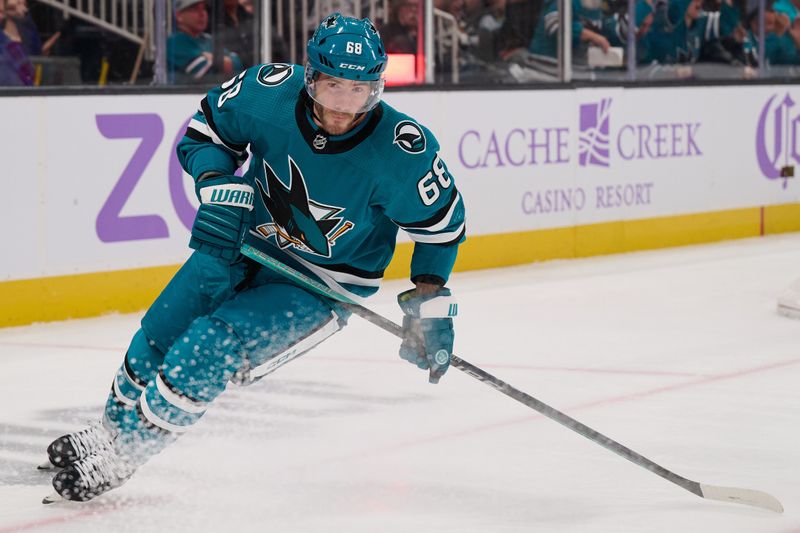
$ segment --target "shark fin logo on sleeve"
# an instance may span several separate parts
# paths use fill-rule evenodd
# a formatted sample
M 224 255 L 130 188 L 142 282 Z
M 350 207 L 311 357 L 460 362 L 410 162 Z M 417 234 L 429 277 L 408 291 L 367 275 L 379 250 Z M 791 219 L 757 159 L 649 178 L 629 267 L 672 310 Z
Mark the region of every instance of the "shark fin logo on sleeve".
M 266 187 L 256 178 L 256 183 L 261 201 L 272 217 L 273 222 L 257 226 L 257 231 L 265 237 L 275 236 L 278 245 L 281 249 L 291 246 L 303 251 L 326 257 L 331 257 L 331 247 L 339 237 L 354 228 L 353 223 L 336 216 L 343 212 L 344 208 L 325 205 L 309 199 L 306 183 L 301 171 L 292 158 L 288 157 L 290 178 L 288 187 L 284 185 L 267 162 L 263 161 L 266 180 Z
M 419 154 L 425 152 L 426 146 L 426 139 L 424 133 L 419 125 L 414 122 L 405 119 L 397 124 L 394 131 L 394 139 L 393 143 L 406 152 L 410 154 Z
M 275 63 L 271 64 L 263 65 L 259 70 L 257 78 L 258 82 L 263 85 L 269 87 L 274 87 L 280 85 L 290 78 L 293 74 L 294 67 L 291 65 L 280 63 Z

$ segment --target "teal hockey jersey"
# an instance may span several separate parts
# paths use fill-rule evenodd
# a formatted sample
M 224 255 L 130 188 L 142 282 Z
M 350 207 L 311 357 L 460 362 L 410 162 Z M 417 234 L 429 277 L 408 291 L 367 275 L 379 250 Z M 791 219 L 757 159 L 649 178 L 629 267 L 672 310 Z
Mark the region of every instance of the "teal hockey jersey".
M 404 229 L 415 243 L 411 267 L 411 280 L 426 276 L 446 282 L 454 264 L 458 246 L 465 238 L 465 208 L 451 173 L 439 154 L 439 144 L 431 132 L 412 118 L 381 102 L 349 133 L 332 137 L 313 122 L 304 84 L 304 69 L 298 65 L 266 64 L 250 68 L 207 94 L 177 148 L 180 164 L 195 179 L 207 172 L 233 174 L 251 154 L 244 178 L 255 189 L 255 204 L 247 242 L 260 250 L 305 271 L 342 294 L 358 298 L 375 293 L 394 252 L 398 229 Z

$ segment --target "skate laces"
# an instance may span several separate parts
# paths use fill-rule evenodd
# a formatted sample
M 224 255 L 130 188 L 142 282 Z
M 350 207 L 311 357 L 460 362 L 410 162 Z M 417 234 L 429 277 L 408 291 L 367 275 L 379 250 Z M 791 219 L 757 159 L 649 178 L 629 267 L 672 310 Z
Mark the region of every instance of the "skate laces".
M 73 465 L 80 474 L 87 487 L 95 488 L 107 484 L 114 485 L 124 481 L 133 472 L 111 448 L 104 453 L 94 453 Z
M 100 422 L 93 422 L 90 427 L 69 436 L 69 439 L 78 456 L 84 456 L 99 448 L 104 448 L 109 446 L 112 441 L 111 435 Z

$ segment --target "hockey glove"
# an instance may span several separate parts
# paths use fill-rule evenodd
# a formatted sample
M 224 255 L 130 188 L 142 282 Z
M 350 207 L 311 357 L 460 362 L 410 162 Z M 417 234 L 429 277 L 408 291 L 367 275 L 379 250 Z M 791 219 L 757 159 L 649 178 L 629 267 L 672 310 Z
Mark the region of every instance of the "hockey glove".
M 248 228 L 253 207 L 254 190 L 244 179 L 233 175 L 217 175 L 205 179 L 201 178 L 197 184 L 198 196 L 201 202 L 191 232 L 190 247 L 203 253 L 233 262 L 239 255 L 244 236 Z
M 415 288 L 399 294 L 397 298 L 404 315 L 402 326 L 404 335 L 400 350 L 400 357 L 416 365 L 421 369 L 429 369 L 429 383 L 437 383 L 448 369 L 454 342 L 454 334 L 452 317 L 457 315 L 457 305 L 449 289 L 442 287 L 432 294 L 417 295 Z

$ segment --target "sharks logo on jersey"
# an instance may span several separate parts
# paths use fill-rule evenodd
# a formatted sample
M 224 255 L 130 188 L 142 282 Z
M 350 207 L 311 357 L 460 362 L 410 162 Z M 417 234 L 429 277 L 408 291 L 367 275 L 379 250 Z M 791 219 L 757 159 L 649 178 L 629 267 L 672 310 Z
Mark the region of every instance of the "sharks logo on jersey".
M 293 65 L 291 65 L 280 63 L 275 63 L 273 64 L 268 64 L 261 67 L 257 75 L 258 82 L 267 87 L 274 87 L 280 85 L 291 77 L 293 73 Z
M 424 152 L 426 148 L 426 140 L 423 132 L 419 125 L 411 121 L 404 120 L 397 124 L 394 131 L 394 143 L 404 151 L 410 154 L 419 154 Z
M 256 183 L 264 206 L 271 215 L 273 222 L 260 225 L 255 229 L 265 237 L 275 236 L 279 248 L 293 246 L 304 251 L 327 257 L 331 257 L 331 247 L 339 237 L 354 228 L 353 223 L 336 216 L 343 212 L 344 208 L 325 205 L 309 199 L 305 180 L 301 171 L 290 156 L 289 159 L 290 178 L 288 188 L 284 185 L 266 161 L 263 162 L 266 179 L 266 189 L 257 178 Z

